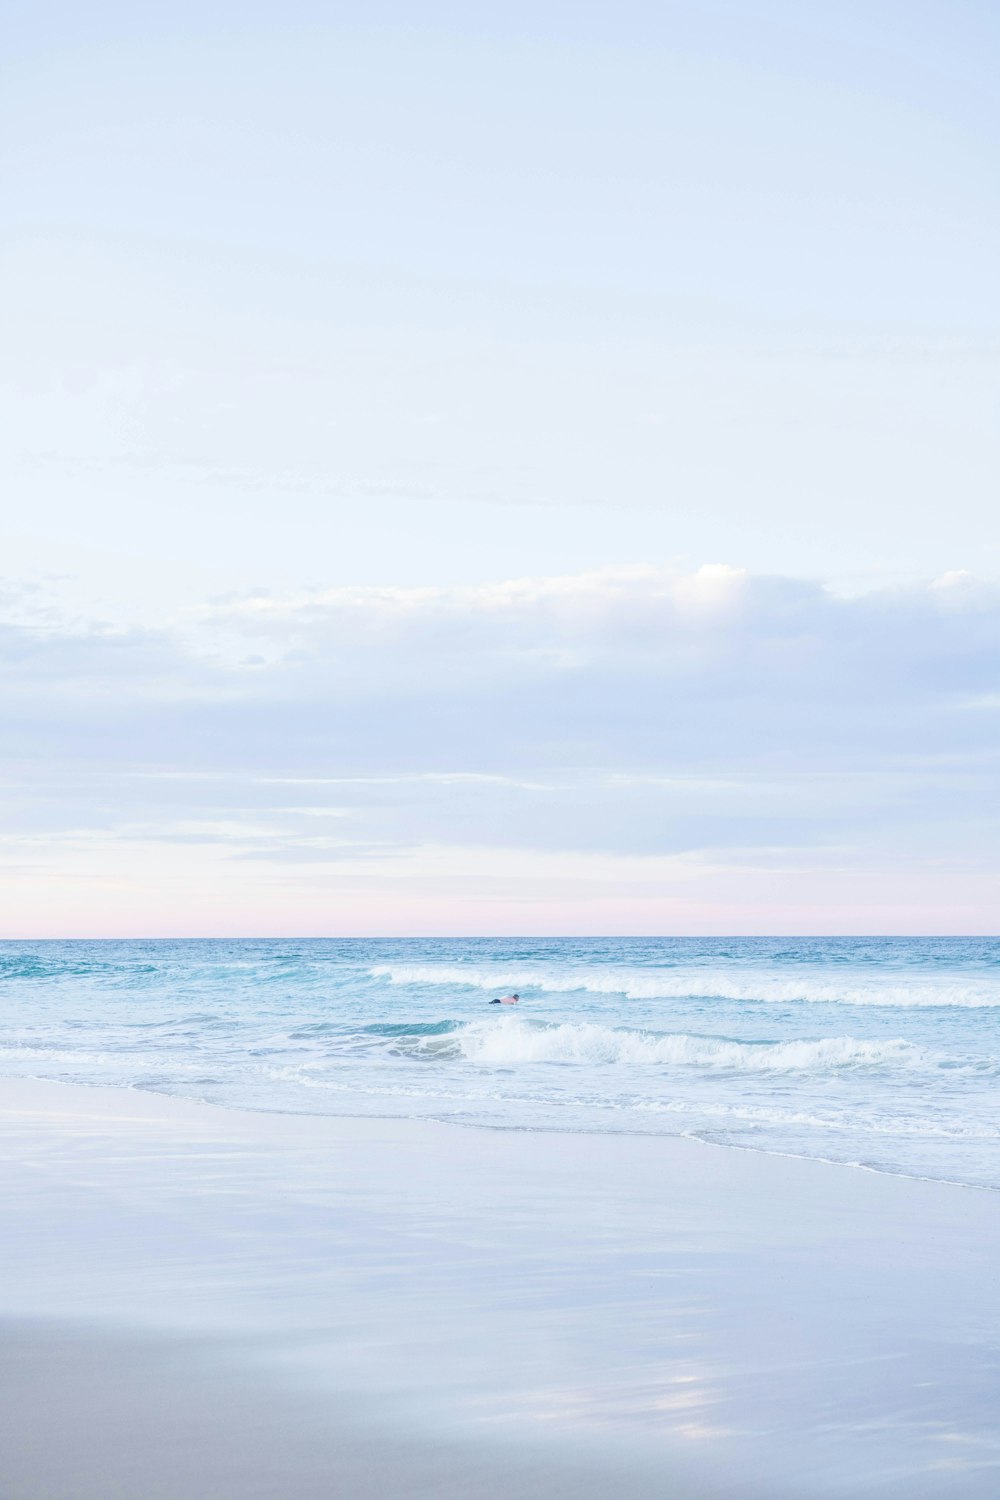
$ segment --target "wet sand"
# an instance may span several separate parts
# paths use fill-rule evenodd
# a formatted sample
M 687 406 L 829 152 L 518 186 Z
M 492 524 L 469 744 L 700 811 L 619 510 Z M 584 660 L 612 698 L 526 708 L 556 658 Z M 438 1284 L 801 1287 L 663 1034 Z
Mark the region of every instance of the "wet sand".
M 334 1497 L 464 1500 L 470 1496 L 545 1496 L 557 1500 L 603 1500 L 626 1480 L 629 1494 L 657 1500 L 669 1475 L 627 1464 L 625 1473 L 596 1454 L 586 1463 L 569 1445 L 497 1443 L 482 1434 L 428 1439 L 381 1421 L 377 1402 L 292 1389 L 259 1367 L 261 1348 L 239 1342 L 99 1331 L 86 1324 L 36 1322 L 0 1324 L 0 1446 L 5 1500 L 248 1500 L 329 1500 Z M 700 1486 L 670 1484 L 666 1493 L 685 1500 L 706 1494 Z
M 983 1500 L 1000 1492 L 999 1194 L 671 1140 L 490 1131 L 420 1123 L 249 1114 L 129 1092 L 7 1080 L 0 1083 L 0 1320 L 0 1446 L 4 1500 L 311 1500 L 315 1497 L 621 1496 L 621 1500 L 896 1496 Z

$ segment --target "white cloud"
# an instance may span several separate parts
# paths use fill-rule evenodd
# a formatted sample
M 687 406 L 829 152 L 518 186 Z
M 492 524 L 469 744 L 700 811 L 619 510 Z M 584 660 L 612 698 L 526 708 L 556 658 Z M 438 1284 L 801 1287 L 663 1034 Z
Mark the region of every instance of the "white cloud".
M 845 599 L 816 583 L 713 567 L 689 573 L 640 567 L 456 589 L 333 589 L 288 597 L 255 595 L 208 606 L 166 631 L 120 630 L 52 617 L 14 618 L 0 632 L 8 759 L 13 771 L 1 813 L 12 838 L 31 840 L 32 860 L 66 872 L 66 835 L 82 880 L 88 844 L 101 867 L 125 844 L 179 848 L 211 849 L 218 869 L 262 861 L 276 882 L 306 868 L 341 891 L 345 870 L 371 870 L 375 887 L 394 893 L 431 889 L 450 901 L 440 851 L 486 890 L 551 892 L 637 890 L 621 861 L 640 861 L 643 899 L 695 882 L 702 893 L 798 870 L 804 900 L 827 877 L 878 872 L 887 896 L 917 869 L 944 892 L 954 878 L 993 879 L 998 768 L 993 714 L 968 709 L 996 701 L 1000 671 L 1000 588 L 964 575 Z M 267 664 L 250 672 L 240 664 L 250 643 Z M 336 837 L 316 827 L 325 814 L 338 818 Z

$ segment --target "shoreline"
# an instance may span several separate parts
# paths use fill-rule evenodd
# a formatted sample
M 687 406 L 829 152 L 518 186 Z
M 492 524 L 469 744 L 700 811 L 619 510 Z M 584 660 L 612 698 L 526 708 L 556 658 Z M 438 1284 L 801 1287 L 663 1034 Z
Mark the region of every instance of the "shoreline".
M 550 1136 L 682 1141 L 713 1150 L 730 1151 L 867 1173 L 886 1178 L 932 1184 L 978 1192 L 1000 1194 L 1000 1185 L 970 1182 L 874 1165 L 863 1161 L 848 1161 L 738 1142 L 706 1139 L 695 1131 L 683 1132 L 587 1129 L 577 1126 L 503 1124 L 495 1121 L 476 1121 L 428 1115 L 415 1115 L 296 1110 L 225 1103 L 189 1095 L 169 1093 L 137 1084 L 111 1084 L 61 1080 L 38 1075 L 0 1073 L 0 1091 L 7 1082 L 23 1082 L 65 1089 L 143 1095 L 182 1105 L 189 1105 L 230 1114 L 308 1120 L 371 1121 L 451 1128 L 459 1130 Z
M 116 1359 L 99 1351 L 123 1339 L 181 1423 L 196 1423 L 181 1359 L 166 1369 L 156 1352 L 173 1338 L 212 1368 L 213 1401 L 238 1405 L 243 1380 L 262 1382 L 311 1451 L 335 1469 L 339 1412 L 358 1412 L 358 1476 L 386 1444 L 418 1468 L 451 1453 L 460 1497 L 497 1494 L 518 1454 L 533 1455 L 514 1487 L 529 1495 L 587 1494 L 585 1469 L 632 1500 L 662 1495 L 665 1475 L 681 1496 L 759 1496 L 764 1500 L 854 1500 L 863 1496 L 991 1499 L 1000 1480 L 995 1414 L 1000 1391 L 1000 1317 L 994 1292 L 1000 1201 L 993 1191 L 955 1194 L 954 1185 L 742 1148 L 705 1152 L 690 1138 L 448 1127 L 448 1122 L 238 1110 L 137 1089 L 0 1079 L 0 1185 L 8 1223 L 0 1249 L 0 1319 L 29 1362 L 62 1342 L 91 1349 L 89 1384 L 67 1373 L 35 1420 L 49 1433 L 68 1423 L 85 1393 L 116 1411 Z M 285 1477 L 263 1496 L 310 1500 L 313 1492 L 289 1439 Z M 255 1493 L 225 1479 L 226 1442 L 201 1435 L 218 1495 Z M 12 1497 L 49 1500 L 39 1468 Z M 66 1491 L 66 1500 L 100 1495 L 101 1474 Z M 45 1444 L 26 1416 L 22 1426 L 43 1467 Z M 128 1500 L 160 1500 L 153 1479 L 145 1489 L 127 1488 Z M 3 1400 L 17 1396 L 17 1371 L 5 1364 Z M 234 1364 L 211 1353 L 223 1346 L 242 1351 Z M 482 1462 L 475 1482 L 456 1454 Z M 161 1493 L 182 1500 L 201 1494 L 190 1487 Z M 428 1494 L 450 1495 L 442 1475 Z

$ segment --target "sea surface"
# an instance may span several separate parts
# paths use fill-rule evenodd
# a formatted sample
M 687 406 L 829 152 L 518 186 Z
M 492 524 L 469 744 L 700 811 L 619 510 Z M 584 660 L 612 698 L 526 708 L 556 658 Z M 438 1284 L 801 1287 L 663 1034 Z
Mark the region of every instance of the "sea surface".
M 0 943 L 0 1073 L 135 1088 L 257 1110 L 346 1115 L 411 1116 L 502 1128 L 664 1134 L 1000 1188 L 1000 939 L 756 939 L 203 940 L 19 942 Z M 518 1008 L 489 1006 L 489 1000 L 515 989 L 522 996 Z

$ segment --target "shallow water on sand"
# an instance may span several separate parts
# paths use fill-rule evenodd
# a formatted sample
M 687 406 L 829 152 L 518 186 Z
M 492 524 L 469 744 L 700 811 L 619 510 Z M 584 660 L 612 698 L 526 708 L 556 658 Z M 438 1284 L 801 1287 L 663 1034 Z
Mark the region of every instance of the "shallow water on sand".
M 1000 939 L 410 939 L 0 943 L 0 1073 L 122 1085 L 248 1108 L 325 1114 L 415 1116 L 514 1128 L 682 1134 L 734 1145 L 860 1164 L 887 1171 L 1000 1188 Z M 518 1008 L 489 1007 L 489 999 L 516 988 Z

